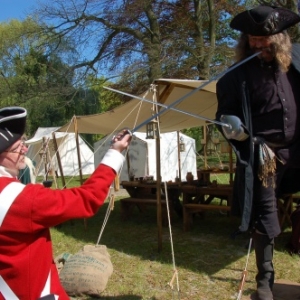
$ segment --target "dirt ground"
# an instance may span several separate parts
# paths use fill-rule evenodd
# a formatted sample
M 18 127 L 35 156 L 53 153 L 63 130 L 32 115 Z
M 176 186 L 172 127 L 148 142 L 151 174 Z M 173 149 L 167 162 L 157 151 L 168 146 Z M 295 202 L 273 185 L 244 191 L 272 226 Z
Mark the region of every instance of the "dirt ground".
M 280 280 L 276 280 L 273 288 L 273 292 L 274 300 L 293 300 L 300 299 L 300 284 L 295 282 L 293 282 L 286 280 L 278 279 Z M 255 300 L 255 296 L 251 296 L 247 297 L 243 297 L 242 299 L 245 300 Z

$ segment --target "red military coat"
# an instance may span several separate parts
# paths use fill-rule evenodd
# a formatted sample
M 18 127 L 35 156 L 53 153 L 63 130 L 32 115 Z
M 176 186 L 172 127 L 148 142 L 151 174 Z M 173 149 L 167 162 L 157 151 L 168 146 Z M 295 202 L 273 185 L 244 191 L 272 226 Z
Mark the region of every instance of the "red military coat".
M 4 168 L 0 166 L 0 299 L 16 300 L 35 300 L 48 294 L 53 294 L 55 299 L 63 300 L 69 298 L 60 283 L 58 274 L 53 259 L 52 245 L 49 228 L 71 219 L 78 218 L 87 218 L 93 216 L 105 200 L 116 172 L 121 166 L 124 160 L 123 155 L 114 150 L 110 150 L 92 176 L 80 187 L 61 190 L 54 190 L 46 188 L 39 184 L 29 184 L 25 186 L 16 179 L 6 174 Z M 18 194 L 9 201 L 7 196 L 1 198 L 4 194 L 4 188 L 10 185 L 10 191 L 5 190 L 9 194 Z

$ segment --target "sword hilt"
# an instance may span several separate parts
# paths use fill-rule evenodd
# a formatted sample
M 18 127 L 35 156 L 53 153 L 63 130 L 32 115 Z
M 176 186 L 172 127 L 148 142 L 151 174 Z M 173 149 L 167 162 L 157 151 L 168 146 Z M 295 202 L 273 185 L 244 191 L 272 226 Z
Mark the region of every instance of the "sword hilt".
M 118 141 L 119 139 L 119 141 L 123 139 L 125 135 L 129 134 L 132 138 L 133 134 L 131 130 L 127 128 L 124 128 L 123 131 L 124 131 L 122 135 L 120 135 Z M 112 138 L 111 143 L 112 145 L 115 141 L 116 136 L 115 134 Z

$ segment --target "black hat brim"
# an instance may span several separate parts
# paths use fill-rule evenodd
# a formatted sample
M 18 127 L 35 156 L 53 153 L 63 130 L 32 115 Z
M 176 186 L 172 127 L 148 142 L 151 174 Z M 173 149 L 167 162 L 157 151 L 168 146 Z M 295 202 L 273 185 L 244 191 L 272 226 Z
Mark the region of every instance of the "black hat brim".
M 25 108 L 19 107 L 7 107 L 0 109 L 0 153 L 4 152 L 7 149 L 12 145 L 18 140 L 21 139 L 25 131 L 27 112 Z
M 234 17 L 230 24 L 230 27 L 241 32 L 255 36 L 267 36 L 279 33 L 296 24 L 300 21 L 300 16 L 290 10 L 283 8 L 269 6 L 265 6 L 261 5 L 253 9 L 245 11 L 241 13 Z

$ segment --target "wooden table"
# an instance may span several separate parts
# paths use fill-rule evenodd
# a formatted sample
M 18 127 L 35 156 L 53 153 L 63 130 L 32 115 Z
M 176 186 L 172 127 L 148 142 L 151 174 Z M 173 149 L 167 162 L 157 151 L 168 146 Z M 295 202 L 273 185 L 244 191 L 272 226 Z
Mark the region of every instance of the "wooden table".
M 157 186 L 156 182 L 149 183 L 145 182 L 135 181 L 122 181 L 121 184 L 126 190 L 131 197 L 121 199 L 121 214 L 123 219 L 128 219 L 134 207 L 138 208 L 140 212 L 144 212 L 147 206 L 152 205 L 159 205 L 157 199 Z M 182 206 L 179 200 L 181 194 L 180 185 L 176 183 L 168 183 L 167 185 L 169 202 L 168 202 L 171 215 L 175 213 L 182 215 Z M 163 211 L 163 223 L 166 224 L 167 218 L 166 202 L 166 198 L 164 194 L 164 184 L 161 184 L 162 195 L 161 199 L 161 203 Z M 180 206 L 179 208 L 178 201 Z
M 170 212 L 180 214 L 180 208 L 173 207 L 179 202 L 179 197 L 182 196 L 183 201 L 181 206 L 183 218 L 183 227 L 185 231 L 189 230 L 193 218 L 193 214 L 209 210 L 217 210 L 230 212 L 232 200 L 232 186 L 220 184 L 216 186 L 211 185 L 207 187 L 197 186 L 197 181 L 194 181 L 194 185 L 190 185 L 185 182 L 177 183 L 167 183 Z M 123 181 L 121 184 L 127 191 L 131 197 L 121 199 L 121 209 L 122 217 L 125 219 L 129 218 L 132 208 L 137 207 L 142 212 L 144 211 L 147 205 L 157 205 L 157 201 L 156 192 L 157 188 L 156 183 L 148 183 L 136 181 Z M 162 197 L 161 204 L 165 211 L 166 202 L 164 194 Z M 211 203 L 214 198 L 220 198 L 220 204 L 216 205 Z M 222 200 L 227 200 L 227 205 L 222 205 Z M 164 191 L 164 183 L 161 186 L 162 191 Z
M 193 216 L 195 213 L 202 212 L 209 210 L 213 210 L 224 211 L 230 212 L 232 201 L 232 197 L 233 189 L 231 185 L 224 185 L 219 184 L 215 186 L 200 187 L 189 185 L 182 185 L 181 189 L 183 200 L 183 227 L 184 231 L 188 231 L 190 228 L 193 220 Z M 211 203 L 214 198 L 220 198 L 220 204 L 218 205 Z M 222 205 L 222 200 L 227 200 L 227 205 Z

